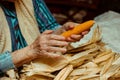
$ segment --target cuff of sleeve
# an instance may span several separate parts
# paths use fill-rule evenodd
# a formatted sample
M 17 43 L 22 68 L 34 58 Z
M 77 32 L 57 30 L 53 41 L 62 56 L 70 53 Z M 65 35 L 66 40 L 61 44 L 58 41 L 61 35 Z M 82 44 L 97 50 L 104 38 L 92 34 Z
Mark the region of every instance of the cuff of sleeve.
M 5 72 L 11 69 L 14 69 L 15 67 L 13 63 L 12 58 L 10 52 L 9 53 L 8 51 L 0 55 L 0 71 Z

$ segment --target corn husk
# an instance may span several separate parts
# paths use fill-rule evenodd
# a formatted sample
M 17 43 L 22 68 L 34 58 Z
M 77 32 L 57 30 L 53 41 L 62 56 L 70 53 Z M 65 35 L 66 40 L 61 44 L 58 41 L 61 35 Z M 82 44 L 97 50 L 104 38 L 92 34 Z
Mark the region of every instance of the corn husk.
M 86 43 L 82 44 L 76 48 L 68 50 L 65 54 L 62 54 L 63 57 L 61 58 L 56 59 L 43 57 L 39 59 L 37 59 L 33 61 L 29 64 L 24 65 L 23 67 L 22 73 L 19 74 L 19 80 L 120 80 L 120 54 L 118 54 L 109 49 L 108 50 L 105 46 L 106 44 L 101 41 L 101 32 L 99 29 L 99 27 L 97 27 L 94 31 L 92 38 Z

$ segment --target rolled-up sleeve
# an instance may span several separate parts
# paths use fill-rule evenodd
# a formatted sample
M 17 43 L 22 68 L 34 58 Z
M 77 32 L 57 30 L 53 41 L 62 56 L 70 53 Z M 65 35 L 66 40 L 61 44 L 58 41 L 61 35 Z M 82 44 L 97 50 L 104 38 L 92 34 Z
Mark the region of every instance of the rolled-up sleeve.
M 6 51 L 8 52 L 5 52 L 1 54 L 0 55 L 0 74 L 1 74 L 11 69 L 15 68 L 14 64 L 13 63 L 12 58 L 10 52 Z

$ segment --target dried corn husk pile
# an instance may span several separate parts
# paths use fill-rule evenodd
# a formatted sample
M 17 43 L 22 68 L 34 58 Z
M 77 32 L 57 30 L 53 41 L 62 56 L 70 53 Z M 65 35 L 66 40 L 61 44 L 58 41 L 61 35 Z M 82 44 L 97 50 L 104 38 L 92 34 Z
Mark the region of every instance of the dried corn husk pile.
M 94 33 L 90 41 L 86 43 L 81 45 L 77 48 L 75 48 L 70 50 L 69 49 L 67 53 L 62 56 L 64 57 L 54 59 L 52 58 L 47 57 L 43 57 L 39 59 L 35 60 L 29 64 L 26 64 L 21 72 L 22 72 L 17 74 L 13 72 L 8 72 L 9 77 L 11 77 L 8 80 L 10 79 L 11 80 L 120 80 L 120 54 L 118 54 L 114 52 L 111 51 L 113 50 L 107 49 L 106 50 L 105 45 L 101 40 L 100 31 L 98 27 L 94 30 Z M 11 73 L 14 73 L 14 74 L 11 75 Z M 19 76 L 17 75 L 19 74 Z M 4 79 L 6 80 L 8 79 Z

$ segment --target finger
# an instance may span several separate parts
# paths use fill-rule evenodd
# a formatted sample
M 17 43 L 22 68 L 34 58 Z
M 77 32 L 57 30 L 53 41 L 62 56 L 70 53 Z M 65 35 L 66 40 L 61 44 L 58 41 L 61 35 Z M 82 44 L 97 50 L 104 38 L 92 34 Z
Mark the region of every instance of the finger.
M 48 52 L 60 52 L 64 53 L 68 50 L 66 48 L 60 47 L 55 47 L 47 46 L 46 48 Z
M 67 38 L 67 41 L 71 42 L 75 42 L 80 40 L 83 36 L 81 35 L 71 35 L 71 36 Z
M 89 33 L 89 31 L 86 31 L 82 32 L 82 35 L 85 35 Z
M 76 41 L 79 41 L 82 37 L 83 39 L 83 35 L 71 35 L 70 37 Z
M 50 46 L 67 46 L 68 44 L 68 42 L 64 41 L 51 40 L 50 40 L 46 43 Z
M 65 41 L 71 42 L 75 42 L 75 40 L 70 37 L 69 37 L 65 39 L 67 40 Z
M 44 34 L 50 34 L 54 32 L 53 30 L 47 30 L 42 33 Z
M 63 41 L 66 39 L 64 36 L 58 35 L 49 35 L 48 38 L 51 39 Z
M 59 56 L 61 55 L 55 54 L 52 52 L 46 52 L 43 54 L 47 57 L 57 58 L 62 56 Z
M 64 28 L 67 30 L 73 29 L 77 24 L 77 23 L 72 22 L 68 22 L 62 26 L 66 27 Z
M 70 23 L 67 29 L 67 30 L 71 30 L 72 29 L 78 25 L 78 23 L 73 23 L 72 21 L 71 25 Z
M 72 24 L 73 25 L 69 25 L 66 30 L 70 30 L 74 28 L 76 26 Z

